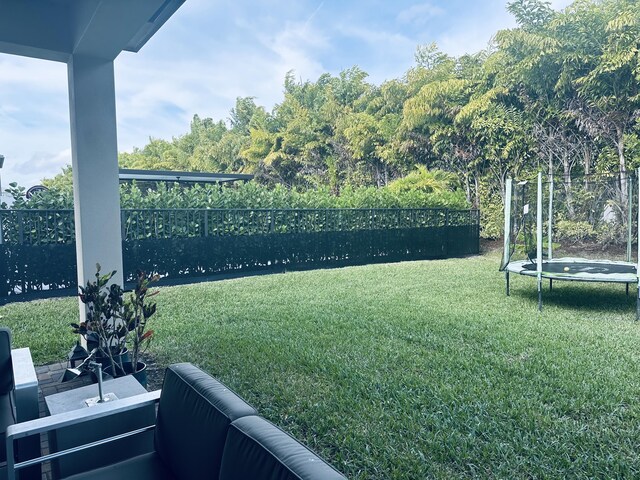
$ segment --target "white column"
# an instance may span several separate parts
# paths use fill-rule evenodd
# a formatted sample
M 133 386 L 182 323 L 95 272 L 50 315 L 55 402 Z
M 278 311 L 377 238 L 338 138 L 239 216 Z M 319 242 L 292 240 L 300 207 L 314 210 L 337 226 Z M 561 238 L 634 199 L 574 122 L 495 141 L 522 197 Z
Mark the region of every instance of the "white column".
M 103 273 L 118 271 L 112 280 L 123 285 L 119 186 L 118 171 L 114 73 L 113 61 L 83 56 L 73 56 L 68 63 L 68 72 L 72 155 L 76 244 L 79 286 L 95 277 L 96 263 L 100 264 Z M 84 308 L 80 308 L 82 320 L 84 317 Z

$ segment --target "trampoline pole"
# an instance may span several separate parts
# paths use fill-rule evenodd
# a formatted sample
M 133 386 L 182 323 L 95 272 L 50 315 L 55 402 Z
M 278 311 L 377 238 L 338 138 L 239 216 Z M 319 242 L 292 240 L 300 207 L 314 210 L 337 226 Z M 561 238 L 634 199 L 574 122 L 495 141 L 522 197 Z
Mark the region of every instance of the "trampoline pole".
M 553 285 L 553 279 L 550 278 L 549 281 L 549 290 L 552 291 Z
M 627 262 L 631 262 L 632 242 L 633 220 L 633 189 L 632 176 L 628 174 L 627 179 L 628 203 L 627 207 L 628 211 L 627 220 L 628 226 L 627 231 L 628 235 L 627 242 Z
M 551 174 L 549 177 L 549 193 L 548 216 L 548 248 L 547 255 L 550 261 L 553 257 L 553 245 L 552 240 L 553 218 L 553 200 L 554 184 L 553 177 Z M 551 281 L 550 283 L 550 290 L 551 288 Z
M 502 268 L 505 268 L 506 290 L 506 295 L 509 296 L 509 272 L 507 268 L 511 258 L 510 243 L 511 230 L 512 226 L 511 221 L 512 185 L 512 179 L 508 178 L 506 182 L 505 191 L 505 197 L 504 212 L 505 216 L 504 229 L 504 239 Z
M 538 309 L 541 313 L 542 309 L 542 280 L 540 276 L 539 275 L 537 283 L 538 285 Z
M 627 281 L 626 286 L 626 295 L 628 298 L 629 294 L 629 284 Z
M 537 185 L 537 219 L 536 223 L 537 233 L 536 237 L 537 257 L 537 264 L 538 302 L 539 311 L 542 311 L 542 284 L 543 242 L 543 217 L 542 172 L 538 172 Z
M 505 269 L 506 290 L 506 296 L 510 296 L 510 284 L 509 271 Z

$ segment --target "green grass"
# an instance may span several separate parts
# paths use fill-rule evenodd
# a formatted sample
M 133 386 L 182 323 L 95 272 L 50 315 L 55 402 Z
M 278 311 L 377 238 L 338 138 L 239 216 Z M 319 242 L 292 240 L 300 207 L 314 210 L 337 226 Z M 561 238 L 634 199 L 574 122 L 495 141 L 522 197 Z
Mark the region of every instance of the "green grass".
M 264 415 L 315 449 L 352 479 L 492 478 L 630 478 L 640 476 L 640 348 L 640 324 L 634 321 L 635 298 L 625 296 L 623 285 L 556 283 L 552 292 L 545 291 L 545 310 L 538 314 L 534 279 L 512 275 L 512 297 L 504 297 L 504 276 L 498 272 L 498 256 L 489 255 L 472 258 L 369 266 L 258 277 L 161 289 L 155 320 L 156 341 L 151 349 L 161 364 L 188 360 L 202 367 L 242 395 Z M 0 308 L 3 322 L 14 330 L 16 344 L 30 346 L 37 362 L 59 361 L 75 340 L 66 327 L 78 310 L 75 298 L 10 305 Z

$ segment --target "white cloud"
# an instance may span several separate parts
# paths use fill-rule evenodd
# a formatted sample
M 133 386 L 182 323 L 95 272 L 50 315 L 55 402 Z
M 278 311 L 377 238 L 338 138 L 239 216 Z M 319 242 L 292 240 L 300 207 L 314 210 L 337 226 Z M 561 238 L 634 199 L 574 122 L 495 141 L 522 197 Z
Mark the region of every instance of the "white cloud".
M 286 73 L 292 69 L 302 78 L 315 79 L 325 71 L 319 59 L 320 53 L 330 47 L 327 36 L 310 24 L 309 19 L 318 12 L 319 8 L 304 21 L 286 22 L 278 28 L 265 28 L 263 22 L 271 23 L 272 19 L 233 17 L 232 38 L 201 31 L 184 35 L 185 40 L 151 43 L 137 55 L 122 54 L 116 62 L 116 78 L 119 150 L 129 151 L 135 146 L 142 147 L 149 137 L 170 138 L 187 132 L 192 116 L 196 113 L 216 119 L 226 119 L 237 97 L 254 96 L 258 104 L 270 109 L 282 99 L 282 87 Z
M 279 77 L 279 83 L 281 86 L 286 72 L 293 70 L 304 79 L 315 79 L 325 72 L 322 64 L 318 59 L 318 53 L 329 48 L 328 38 L 321 32 L 315 29 L 310 24 L 288 23 L 283 30 L 272 36 L 266 35 L 257 36 L 259 40 L 266 49 L 274 54 L 276 63 L 270 70 Z
M 380 30 L 372 29 L 354 25 L 355 26 L 348 26 L 342 25 L 337 27 L 341 33 L 364 41 L 374 48 L 395 49 L 399 47 L 405 47 L 409 45 L 415 47 L 415 41 L 400 33 L 396 33 Z
M 128 151 L 134 146 L 142 147 L 148 137 L 170 138 L 187 132 L 192 115 L 196 113 L 216 119 L 226 119 L 237 97 L 256 96 L 256 102 L 270 110 L 282 97 L 282 87 L 286 71 L 293 70 L 305 78 L 316 78 L 324 71 L 321 64 L 307 53 L 307 49 L 319 48 L 324 45 L 318 36 L 304 36 L 298 27 L 289 28 L 271 37 L 264 36 L 260 40 L 262 48 L 213 49 L 197 58 L 141 59 L 135 56 L 121 57 L 117 62 L 116 74 L 119 148 Z
M 60 167 L 67 164 L 71 163 L 71 149 L 68 148 L 61 151 L 54 153 L 43 151 L 37 151 L 33 152 L 29 159 L 28 163 L 16 164 L 12 170 L 16 175 L 29 175 L 36 171 L 41 175 L 41 178 L 54 176 L 55 174 L 60 173 Z
M 0 86 L 4 89 L 10 87 L 20 87 L 22 90 L 26 88 L 36 90 L 41 93 L 44 92 L 66 94 L 66 86 L 67 72 L 66 65 L 61 63 L 41 60 L 5 54 L 0 54 Z
M 335 25 L 336 31 L 354 43 L 364 43 L 366 47 L 361 49 L 361 58 L 351 58 L 345 59 L 346 63 L 341 65 L 340 69 L 348 68 L 354 65 L 358 65 L 369 74 L 369 81 L 378 84 L 390 79 L 399 77 L 413 64 L 415 50 L 420 41 L 402 34 L 385 30 L 369 28 L 361 25 L 345 24 Z M 367 64 L 362 64 L 365 59 Z
M 3 188 L 15 181 L 27 187 L 39 183 L 41 179 L 59 173 L 61 167 L 70 162 L 69 110 L 67 88 L 67 70 L 64 64 L 8 55 L 0 54 L 0 153 L 6 157 L 3 168 L 0 172 Z
M 441 8 L 430 3 L 425 3 L 421 4 L 417 4 L 401 11 L 396 18 L 400 23 L 412 24 L 421 26 L 426 24 L 435 17 L 437 17 L 445 13 L 444 9 Z
M 455 23 L 448 24 L 446 28 L 437 36 L 435 40 L 442 51 L 454 56 L 476 53 L 486 48 L 493 36 L 499 30 L 514 27 L 516 23 L 514 18 L 505 8 L 501 8 L 497 1 L 493 4 L 486 7 L 493 12 L 490 16 L 483 17 L 471 16 L 471 15 L 459 18 Z

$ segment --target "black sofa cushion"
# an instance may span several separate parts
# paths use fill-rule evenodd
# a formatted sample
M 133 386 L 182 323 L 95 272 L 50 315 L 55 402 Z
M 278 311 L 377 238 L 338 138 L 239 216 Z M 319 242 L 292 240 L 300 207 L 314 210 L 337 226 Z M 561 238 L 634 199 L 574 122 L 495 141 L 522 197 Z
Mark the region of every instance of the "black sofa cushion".
M 168 471 L 157 454 L 154 452 L 134 457 L 121 462 L 71 476 L 66 478 L 66 480 L 112 480 L 117 479 L 130 480 L 177 480 Z
M 13 388 L 13 373 L 11 357 L 11 334 L 9 329 L 5 327 L 0 327 L 0 395 L 10 393 Z
M 272 480 L 346 480 L 344 476 L 290 436 L 261 417 L 253 416 L 247 416 L 234 421 L 229 430 L 224 450 L 220 474 L 220 480 L 245 480 L 249 479 Z
M 0 462 L 6 462 L 6 457 L 5 434 L 8 426 L 16 423 L 12 401 L 13 377 L 13 373 L 11 355 L 11 333 L 9 329 L 5 327 L 0 327 Z
M 1 442 L 0 447 L 0 462 L 6 461 L 6 457 L 5 436 L 7 427 L 16 423 L 12 404 L 11 393 L 0 395 L 0 438 Z
M 243 416 L 256 414 L 256 410 L 219 382 L 198 368 L 188 363 L 170 365 L 166 371 L 158 411 L 155 436 L 155 449 L 164 463 L 169 469 L 172 475 L 183 480 L 192 479 L 217 479 L 226 436 L 231 422 Z

